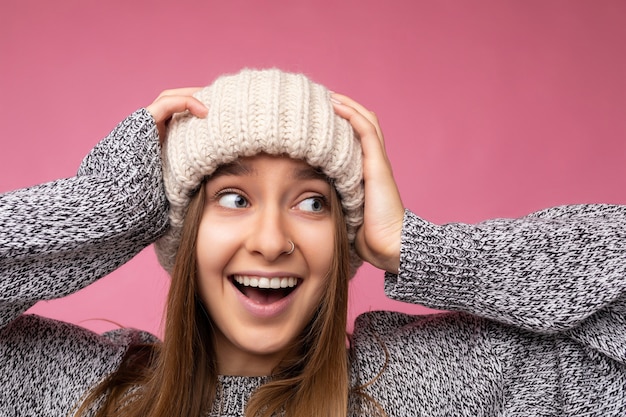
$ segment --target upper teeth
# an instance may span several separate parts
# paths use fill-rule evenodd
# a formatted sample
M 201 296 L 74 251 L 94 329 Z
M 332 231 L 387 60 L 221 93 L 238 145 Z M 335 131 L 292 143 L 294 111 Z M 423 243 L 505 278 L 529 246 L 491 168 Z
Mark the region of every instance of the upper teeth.
M 275 277 L 270 278 L 266 277 L 249 276 L 241 275 L 237 275 L 233 278 L 235 278 L 236 282 L 242 285 L 246 286 L 262 288 L 266 288 L 277 289 L 282 288 L 295 287 L 297 283 L 297 278 L 291 277 L 281 277 L 283 278 Z

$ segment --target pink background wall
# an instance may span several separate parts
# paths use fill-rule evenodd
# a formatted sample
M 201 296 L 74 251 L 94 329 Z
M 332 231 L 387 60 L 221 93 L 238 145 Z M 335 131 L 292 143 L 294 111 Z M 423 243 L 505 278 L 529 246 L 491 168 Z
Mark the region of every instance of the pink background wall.
M 626 132 L 626 2 L 602 0 L 358 1 L 135 1 L 123 0 L 91 1 L 3 0 L 0 6 L 0 123 L 2 130 L 0 192 L 73 175 L 82 157 L 128 113 L 149 103 L 164 88 L 207 84 L 219 74 L 246 67 L 276 67 L 305 73 L 334 90 L 351 95 L 376 111 L 381 120 L 405 205 L 423 217 L 434 222 L 476 222 L 486 218 L 519 216 L 543 207 L 567 203 L 603 202 L 625 204 Z M 162 302 L 169 280 L 158 264 L 150 247 L 123 268 L 80 293 L 59 301 L 40 303 L 33 311 L 81 324 L 99 331 L 115 326 L 106 320 L 159 333 Z M 382 273 L 365 266 L 354 280 L 351 291 L 351 318 L 365 310 L 382 308 L 418 312 L 426 310 L 386 300 L 382 291 Z

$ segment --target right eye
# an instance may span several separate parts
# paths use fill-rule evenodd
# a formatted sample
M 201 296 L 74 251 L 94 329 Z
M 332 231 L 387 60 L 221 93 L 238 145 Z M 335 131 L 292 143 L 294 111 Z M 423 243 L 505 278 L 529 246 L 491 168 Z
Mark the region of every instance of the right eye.
M 240 194 L 233 192 L 225 192 L 218 197 L 218 204 L 224 207 L 229 208 L 236 209 L 245 208 L 249 206 L 249 204 L 246 198 Z

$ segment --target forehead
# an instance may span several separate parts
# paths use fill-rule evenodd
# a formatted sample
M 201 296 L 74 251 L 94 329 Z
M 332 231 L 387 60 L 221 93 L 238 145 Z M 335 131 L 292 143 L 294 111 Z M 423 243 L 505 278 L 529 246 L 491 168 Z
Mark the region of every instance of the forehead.
M 240 158 L 231 163 L 220 166 L 209 178 L 224 176 L 256 176 L 260 170 L 267 169 L 271 169 L 279 165 L 285 169 L 288 169 L 291 177 L 299 180 L 318 179 L 330 182 L 329 178 L 319 168 L 313 167 L 303 160 L 293 159 L 287 156 L 279 156 L 263 154 L 259 154 L 254 156 Z

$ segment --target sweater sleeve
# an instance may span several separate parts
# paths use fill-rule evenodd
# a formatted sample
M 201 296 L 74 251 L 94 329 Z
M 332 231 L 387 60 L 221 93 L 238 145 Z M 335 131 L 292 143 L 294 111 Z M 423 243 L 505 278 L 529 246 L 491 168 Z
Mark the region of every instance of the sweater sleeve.
M 0 326 L 4 326 L 38 301 L 61 297 L 81 289 L 117 268 L 159 237 L 167 227 L 167 202 L 163 190 L 158 135 L 153 117 L 144 109 L 140 109 L 124 120 L 85 157 L 75 177 L 60 180 L 10 192 L 0 195 Z
M 519 219 L 505 219 L 491 220 L 475 225 L 460 224 L 434 225 L 407 211 L 403 230 L 400 271 L 398 275 L 386 274 L 385 290 L 389 297 L 399 300 L 420 304 L 437 309 L 463 311 L 531 331 L 549 334 L 569 332 L 572 337 L 579 338 L 585 333 L 589 339 L 598 337 L 593 327 L 605 335 L 614 332 L 626 334 L 626 206 L 596 205 L 577 205 L 550 208 Z
M 407 211 L 405 215 L 399 275 L 386 274 L 385 288 L 388 295 L 399 300 L 457 312 L 419 316 L 388 312 L 366 313 L 357 319 L 351 346 L 351 367 L 352 383 L 378 402 L 389 414 L 410 416 L 575 415 L 596 416 L 625 415 L 626 380 L 626 206 L 579 205 L 550 208 L 519 219 L 495 219 L 475 225 L 460 224 L 434 225 Z M 366 408 L 372 405 L 358 397 L 354 401 L 357 407 Z

